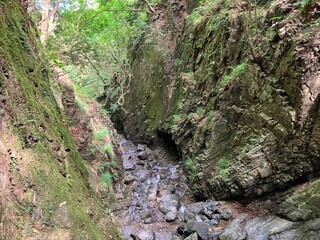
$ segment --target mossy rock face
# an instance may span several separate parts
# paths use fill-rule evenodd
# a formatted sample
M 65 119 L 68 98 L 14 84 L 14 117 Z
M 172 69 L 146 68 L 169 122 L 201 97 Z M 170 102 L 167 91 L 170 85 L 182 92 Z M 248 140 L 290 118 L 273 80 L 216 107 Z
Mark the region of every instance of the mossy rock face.
M 1 116 L 0 120 L 1 156 L 3 163 L 0 176 L 4 180 L 1 186 L 2 199 L 0 203 L 1 215 L 0 239 L 27 239 L 31 237 L 46 239 L 121 239 L 110 216 L 105 215 L 103 205 L 89 185 L 88 174 L 83 161 L 78 152 L 67 127 L 66 117 L 60 110 L 50 89 L 50 79 L 49 68 L 39 49 L 36 28 L 34 24 L 20 5 L 20 1 L 1 1 L 0 6 L 0 78 Z M 64 221 L 60 221 L 59 217 L 63 217 Z
M 276 213 L 284 217 L 293 221 L 303 221 L 311 219 L 320 218 L 320 180 L 316 180 L 304 186 L 300 187 L 300 188 L 285 198 L 282 202 L 278 204 L 275 210 Z
M 177 63 L 169 66 L 161 53 L 162 39 L 154 37 L 152 46 L 145 41 L 141 41 L 132 55 L 133 79 L 130 92 L 126 97 L 125 110 L 130 113 L 125 120 L 127 134 L 134 138 L 149 139 L 161 130 L 171 135 L 181 152 L 184 160 L 192 159 L 198 173 L 192 173 L 186 168 L 189 173 L 190 185 L 196 195 L 201 198 L 215 197 L 219 199 L 245 197 L 250 198 L 288 187 L 309 174 L 319 170 L 318 138 L 319 112 L 318 62 L 310 58 L 318 59 L 317 49 L 319 31 L 316 27 L 319 20 L 304 26 L 296 26 L 294 31 L 288 28 L 293 19 L 303 20 L 302 10 L 283 5 L 277 1 L 261 1 L 256 8 L 256 16 L 252 16 L 247 5 L 239 6 L 227 1 L 212 1 L 194 11 L 187 17 L 184 33 L 179 39 L 171 61 Z M 225 158 L 227 162 L 226 166 L 219 168 L 219 164 Z

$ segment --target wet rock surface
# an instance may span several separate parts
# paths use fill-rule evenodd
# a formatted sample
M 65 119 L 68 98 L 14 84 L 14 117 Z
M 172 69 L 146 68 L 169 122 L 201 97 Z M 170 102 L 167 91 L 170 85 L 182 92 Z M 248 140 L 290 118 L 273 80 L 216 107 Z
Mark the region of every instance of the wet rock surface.
M 219 239 L 224 240 L 241 240 L 276 239 L 282 240 L 295 239 L 319 239 L 320 233 L 319 225 L 320 219 L 316 219 L 304 222 L 292 222 L 288 220 L 283 219 L 276 216 L 263 216 L 251 218 L 246 214 L 241 214 L 234 219 L 225 229 L 221 235 L 220 233 Z
M 121 202 L 122 199 L 118 199 L 115 204 L 117 209 L 114 213 L 116 221 L 123 227 L 124 233 L 124 238 L 130 240 L 151 240 L 155 239 L 159 240 L 182 239 L 216 239 L 222 231 L 213 229 L 221 222 L 222 211 L 221 208 L 221 202 L 215 201 L 200 202 L 194 203 L 188 192 L 188 188 L 182 173 L 182 165 L 162 148 L 156 149 L 153 152 L 144 145 L 135 146 L 131 141 L 121 138 L 120 142 L 122 150 L 123 167 L 125 171 L 124 184 L 125 188 L 121 189 L 122 194 L 118 194 L 118 196 L 126 196 L 127 201 Z M 147 155 L 142 158 L 142 154 Z
M 256 209 L 249 210 L 236 203 L 212 200 L 197 202 L 190 196 L 184 177 L 181 163 L 168 154 L 164 149 L 156 149 L 152 151 L 144 145 L 135 146 L 132 142 L 121 137 L 122 158 L 125 171 L 123 188 L 118 189 L 117 198 L 113 206 L 115 221 L 123 228 L 124 239 L 131 240 L 178 240 L 182 239 L 191 240 L 228 240 L 301 239 L 317 239 L 320 234 L 320 218 L 303 222 L 295 222 L 278 217 Z M 145 160 L 141 160 L 139 156 L 143 152 L 147 155 Z
M 181 223 L 178 219 L 178 211 L 181 201 L 185 204 L 190 202 L 187 192 L 188 190 L 182 175 L 182 165 L 164 153 L 159 159 L 157 153 L 165 151 L 163 149 L 159 149 L 153 152 L 144 145 L 140 144 L 136 146 L 130 141 L 122 138 L 120 142 L 122 150 L 123 167 L 126 172 L 124 181 L 126 188 L 120 189 L 128 200 L 126 204 L 119 202 L 115 204 L 124 206 L 114 213 L 117 222 L 123 226 L 124 234 L 124 239 L 140 239 L 138 240 L 161 239 L 166 240 L 171 239 L 176 230 Z

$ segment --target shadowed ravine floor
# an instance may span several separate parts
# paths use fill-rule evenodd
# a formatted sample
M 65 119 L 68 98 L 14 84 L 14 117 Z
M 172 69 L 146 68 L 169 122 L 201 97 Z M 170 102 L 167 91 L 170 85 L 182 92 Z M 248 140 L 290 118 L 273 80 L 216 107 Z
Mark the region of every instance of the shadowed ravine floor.
M 317 239 L 318 230 L 319 219 L 299 223 L 290 221 L 270 214 L 273 204 L 267 201 L 254 202 L 244 207 L 240 203 L 209 200 L 205 202 L 197 202 L 190 196 L 183 172 L 182 165 L 174 154 L 165 147 L 160 145 L 152 150 L 145 145 L 140 144 L 136 146 L 130 141 L 120 136 L 123 166 L 125 172 L 124 179 L 125 185 L 117 188 L 112 208 L 114 217 L 117 224 L 123 231 L 124 239 L 131 240 L 177 240 L 181 239 L 192 240 L 231 240 L 240 239 L 244 240 L 265 239 Z
M 153 240 L 185 239 L 190 236 L 194 239 L 216 239 L 224 227 L 229 221 L 239 205 L 216 201 L 196 202 L 189 194 L 181 163 L 173 151 L 168 150 L 165 144 L 159 145 L 152 150 L 145 145 L 135 145 L 130 141 L 120 135 L 120 142 L 122 154 L 123 167 L 125 171 L 124 181 L 126 185 L 124 188 L 118 189 L 113 207 L 115 219 L 118 225 L 122 227 L 126 239 Z
M 122 153 L 123 167 L 125 171 L 125 182 L 127 185 L 126 192 L 121 193 L 118 201 L 125 196 L 131 202 L 129 206 L 125 206 L 121 209 L 115 212 L 115 217 L 118 223 L 122 225 L 126 239 L 171 239 L 173 234 L 181 222 L 177 219 L 179 206 L 190 202 L 187 185 L 182 174 L 182 167 L 175 157 L 162 148 L 158 148 L 152 151 L 144 145 L 135 146 L 132 142 L 121 137 L 120 141 Z M 119 206 L 117 202 L 115 204 Z

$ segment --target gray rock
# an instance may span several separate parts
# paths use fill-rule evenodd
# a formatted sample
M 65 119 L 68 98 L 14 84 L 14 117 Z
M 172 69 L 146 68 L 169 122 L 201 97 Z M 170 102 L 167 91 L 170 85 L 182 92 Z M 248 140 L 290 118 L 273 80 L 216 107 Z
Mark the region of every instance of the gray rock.
M 186 222 L 190 220 L 194 220 L 195 219 L 195 215 L 190 211 L 185 207 L 187 206 L 181 206 L 179 209 L 178 214 L 179 220 L 182 221 Z
M 168 194 L 170 195 L 166 195 L 162 196 L 160 204 L 160 211 L 164 214 L 166 214 L 174 208 L 178 209 L 179 205 L 180 205 L 180 201 L 178 197 L 177 196 L 173 194 Z
M 320 219 L 316 219 L 304 222 L 294 222 L 271 215 L 264 216 L 252 218 L 249 218 L 247 214 L 240 214 L 225 228 L 223 233 L 219 237 L 220 240 L 262 240 L 266 239 L 275 240 L 284 240 L 293 239 L 297 240 L 314 239 L 319 239 L 320 233 Z
M 282 236 L 284 232 L 288 232 L 286 234 L 288 238 L 285 239 L 293 239 L 297 240 L 298 239 L 295 233 L 289 233 L 289 229 L 295 228 L 296 223 L 291 222 L 287 220 L 274 216 L 261 216 L 263 217 L 258 217 L 251 219 L 247 223 L 244 228 L 244 229 L 247 233 L 247 240 L 264 239 L 281 239 L 285 240 L 284 238 L 280 238 L 281 234 Z M 277 235 L 277 237 L 274 236 Z M 301 238 L 304 239 L 306 238 Z
M 211 201 L 209 202 L 198 202 L 186 205 L 179 209 L 179 219 L 186 222 L 190 220 L 193 220 L 197 218 L 202 221 L 206 221 L 207 219 L 205 218 L 211 219 L 213 214 L 217 211 L 216 206 L 220 203 L 215 201 Z
M 137 178 L 131 174 L 126 174 L 124 178 L 124 182 L 125 184 L 129 184 L 137 180 Z
M 248 217 L 248 215 L 246 214 L 239 214 L 224 230 L 224 231 L 219 237 L 220 240 L 242 240 L 246 239 L 247 235 L 243 228 L 242 227 L 241 223 L 242 225 L 246 220 Z
M 141 166 L 145 165 L 146 162 L 142 160 L 138 161 L 135 163 L 138 165 L 143 165 Z
M 207 201 L 204 205 L 204 209 L 211 210 L 213 212 L 215 212 L 217 209 L 217 205 L 218 207 L 221 203 L 218 201 L 209 201 L 208 203 Z
M 147 153 L 144 151 L 142 151 L 137 154 L 138 159 L 142 160 L 146 160 L 148 157 Z
M 211 226 L 215 226 L 219 225 L 220 221 L 220 215 L 218 214 L 213 214 L 211 220 L 209 222 L 210 227 Z
M 175 221 L 177 218 L 178 212 L 177 214 L 177 210 L 176 207 L 174 211 L 169 211 L 166 215 L 165 217 L 166 221 L 171 222 Z
M 135 176 L 136 174 L 136 176 L 140 181 L 141 182 L 146 181 L 149 177 L 149 172 L 143 169 L 139 170 L 141 171 L 136 172 Z M 143 191 L 146 192 L 148 191 L 146 190 L 150 188 L 148 187 L 150 186 L 146 185 L 143 187 L 145 188 L 143 189 L 147 191 Z
M 138 144 L 137 149 L 138 152 L 145 151 L 147 147 L 146 145 L 142 144 Z
M 183 240 L 198 240 L 198 236 L 197 233 L 194 233 L 192 234 Z
M 204 209 L 205 202 L 197 202 L 195 203 L 189 204 L 185 206 L 187 210 L 193 214 L 193 215 L 197 215 L 203 212 L 203 207 Z
M 183 234 L 188 236 L 189 235 L 196 232 L 201 239 L 205 240 L 209 239 L 210 235 L 209 228 L 210 228 L 209 224 L 202 222 L 200 222 L 192 220 L 190 221 L 184 225 L 184 227 Z
M 210 220 L 212 217 L 212 216 L 217 210 L 216 206 L 220 203 L 215 201 L 209 201 L 211 202 L 206 202 L 203 206 L 203 214 L 207 216 Z
M 148 164 L 150 168 L 155 168 L 153 167 L 156 166 L 157 163 L 154 161 L 148 161 Z M 157 172 L 158 171 L 154 171 L 156 169 L 153 169 L 153 171 L 153 172 Z
M 134 163 L 130 161 L 131 157 L 128 158 L 123 160 L 123 166 L 125 171 L 135 170 L 133 169 L 135 169 L 135 167 Z
M 183 238 L 181 236 L 173 235 L 171 240 L 183 240 Z
M 210 234 L 210 240 L 220 240 L 219 236 L 221 235 L 223 231 L 221 230 L 217 230 L 219 231 L 214 231 L 214 232 Z
M 143 218 L 143 220 L 151 217 L 151 212 L 146 210 L 142 210 L 141 212 L 140 210 L 140 216 L 142 220 Z
M 232 215 L 230 211 L 226 210 L 224 211 L 222 211 L 220 215 L 220 217 L 222 220 L 226 220 L 226 221 L 231 219 L 232 217 Z
M 132 240 L 155 240 L 155 236 L 154 232 L 144 229 L 139 229 L 130 234 L 130 237 L 134 239 Z
M 152 224 L 153 222 L 152 218 L 150 216 L 148 219 L 147 217 L 144 221 L 145 224 Z
M 169 193 L 174 194 L 176 187 L 176 186 L 172 184 L 168 184 L 166 188 L 167 188 L 167 190 Z
M 205 208 L 203 212 L 204 215 L 210 219 L 211 219 L 213 214 L 214 214 L 214 212 L 210 210 Z

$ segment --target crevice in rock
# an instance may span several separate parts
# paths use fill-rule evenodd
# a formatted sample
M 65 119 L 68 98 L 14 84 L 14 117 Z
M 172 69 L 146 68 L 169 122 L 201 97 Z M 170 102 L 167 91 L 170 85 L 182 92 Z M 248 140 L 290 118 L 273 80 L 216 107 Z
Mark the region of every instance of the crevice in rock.
M 181 157 L 181 151 L 179 147 L 175 142 L 171 133 L 168 133 L 164 131 L 158 130 L 156 133 L 156 139 L 154 144 L 155 148 L 158 148 L 159 147 L 165 150 L 170 157 L 170 159 L 176 161 L 176 162 L 180 161 Z

